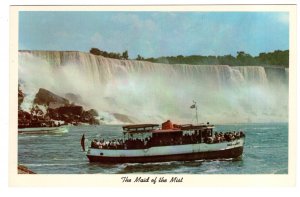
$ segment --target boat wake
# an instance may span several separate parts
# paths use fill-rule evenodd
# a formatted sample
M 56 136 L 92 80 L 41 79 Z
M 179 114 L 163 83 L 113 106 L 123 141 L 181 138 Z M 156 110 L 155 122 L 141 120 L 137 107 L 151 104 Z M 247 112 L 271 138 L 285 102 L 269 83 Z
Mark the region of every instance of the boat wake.
M 133 163 L 127 165 L 118 172 L 116 173 L 122 174 L 135 173 L 139 173 L 144 172 L 142 173 L 153 172 L 158 173 L 168 171 L 172 171 L 180 167 L 182 167 L 183 162 L 163 162 L 161 163 L 146 163 L 148 164 L 135 163 L 131 164 Z
M 88 163 L 86 162 L 82 162 L 80 163 L 76 163 L 72 164 L 68 163 L 54 163 L 38 164 L 21 164 L 23 165 L 31 167 L 35 167 L 48 166 L 74 166 L 81 165 L 85 165 Z

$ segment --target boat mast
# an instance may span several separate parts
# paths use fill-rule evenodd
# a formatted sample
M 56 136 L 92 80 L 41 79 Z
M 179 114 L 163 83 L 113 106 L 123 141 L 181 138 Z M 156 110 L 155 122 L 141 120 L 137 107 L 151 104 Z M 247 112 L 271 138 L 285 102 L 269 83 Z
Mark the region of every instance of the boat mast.
M 193 99 L 193 105 L 189 108 L 195 108 L 196 114 L 196 119 L 198 125 L 198 117 L 197 108 L 197 104 Z

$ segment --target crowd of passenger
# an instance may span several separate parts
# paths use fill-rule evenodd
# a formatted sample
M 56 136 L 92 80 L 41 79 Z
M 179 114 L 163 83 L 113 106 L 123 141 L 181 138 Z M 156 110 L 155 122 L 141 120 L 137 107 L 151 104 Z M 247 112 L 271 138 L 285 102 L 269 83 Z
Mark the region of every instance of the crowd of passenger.
M 232 141 L 236 139 L 240 139 L 240 138 L 245 136 L 245 134 L 241 131 L 238 132 L 234 131 L 232 132 L 224 132 L 226 133 L 220 132 L 221 133 L 216 132 L 215 131 L 214 136 L 205 138 L 204 142 L 207 143 L 211 144 L 212 143 L 218 143 L 226 141 L 228 142 Z
M 101 140 L 94 139 L 91 144 L 91 148 L 110 149 L 143 149 L 155 146 L 179 145 L 188 144 L 206 143 L 209 144 L 225 142 L 225 141 L 229 142 L 240 138 L 246 136 L 242 131 L 234 132 L 216 132 L 211 136 L 202 136 L 198 133 L 188 134 L 187 133 L 181 136 L 177 137 L 147 137 L 143 139 L 136 138 L 122 139 L 115 139 L 108 141 L 104 141 L 104 139 L 99 139 Z

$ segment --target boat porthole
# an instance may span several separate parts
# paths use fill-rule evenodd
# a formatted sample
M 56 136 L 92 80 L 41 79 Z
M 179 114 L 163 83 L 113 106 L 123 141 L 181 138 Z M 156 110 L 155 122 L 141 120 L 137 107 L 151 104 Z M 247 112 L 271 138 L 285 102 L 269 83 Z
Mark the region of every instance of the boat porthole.
M 101 157 L 103 154 L 104 153 L 100 153 Z

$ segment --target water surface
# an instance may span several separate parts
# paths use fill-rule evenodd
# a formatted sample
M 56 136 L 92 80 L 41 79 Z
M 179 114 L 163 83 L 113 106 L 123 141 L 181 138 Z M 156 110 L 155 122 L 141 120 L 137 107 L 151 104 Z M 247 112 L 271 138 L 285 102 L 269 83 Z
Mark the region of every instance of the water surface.
M 246 140 L 244 149 L 244 153 L 241 159 L 229 160 L 194 161 L 180 162 L 175 161 L 173 162 L 138 164 L 108 164 L 90 163 L 81 148 L 80 141 L 82 135 L 84 132 L 89 141 L 95 137 L 100 137 L 112 138 L 123 137 L 121 126 L 114 125 L 86 126 L 69 127 L 69 133 L 53 134 L 19 134 L 18 139 L 18 163 L 26 166 L 30 169 L 39 174 L 94 174 L 98 173 L 105 174 L 141 173 L 160 174 L 288 174 L 288 123 L 266 123 L 264 124 L 248 124 L 226 125 L 216 125 L 215 131 L 244 130 L 246 134 Z

